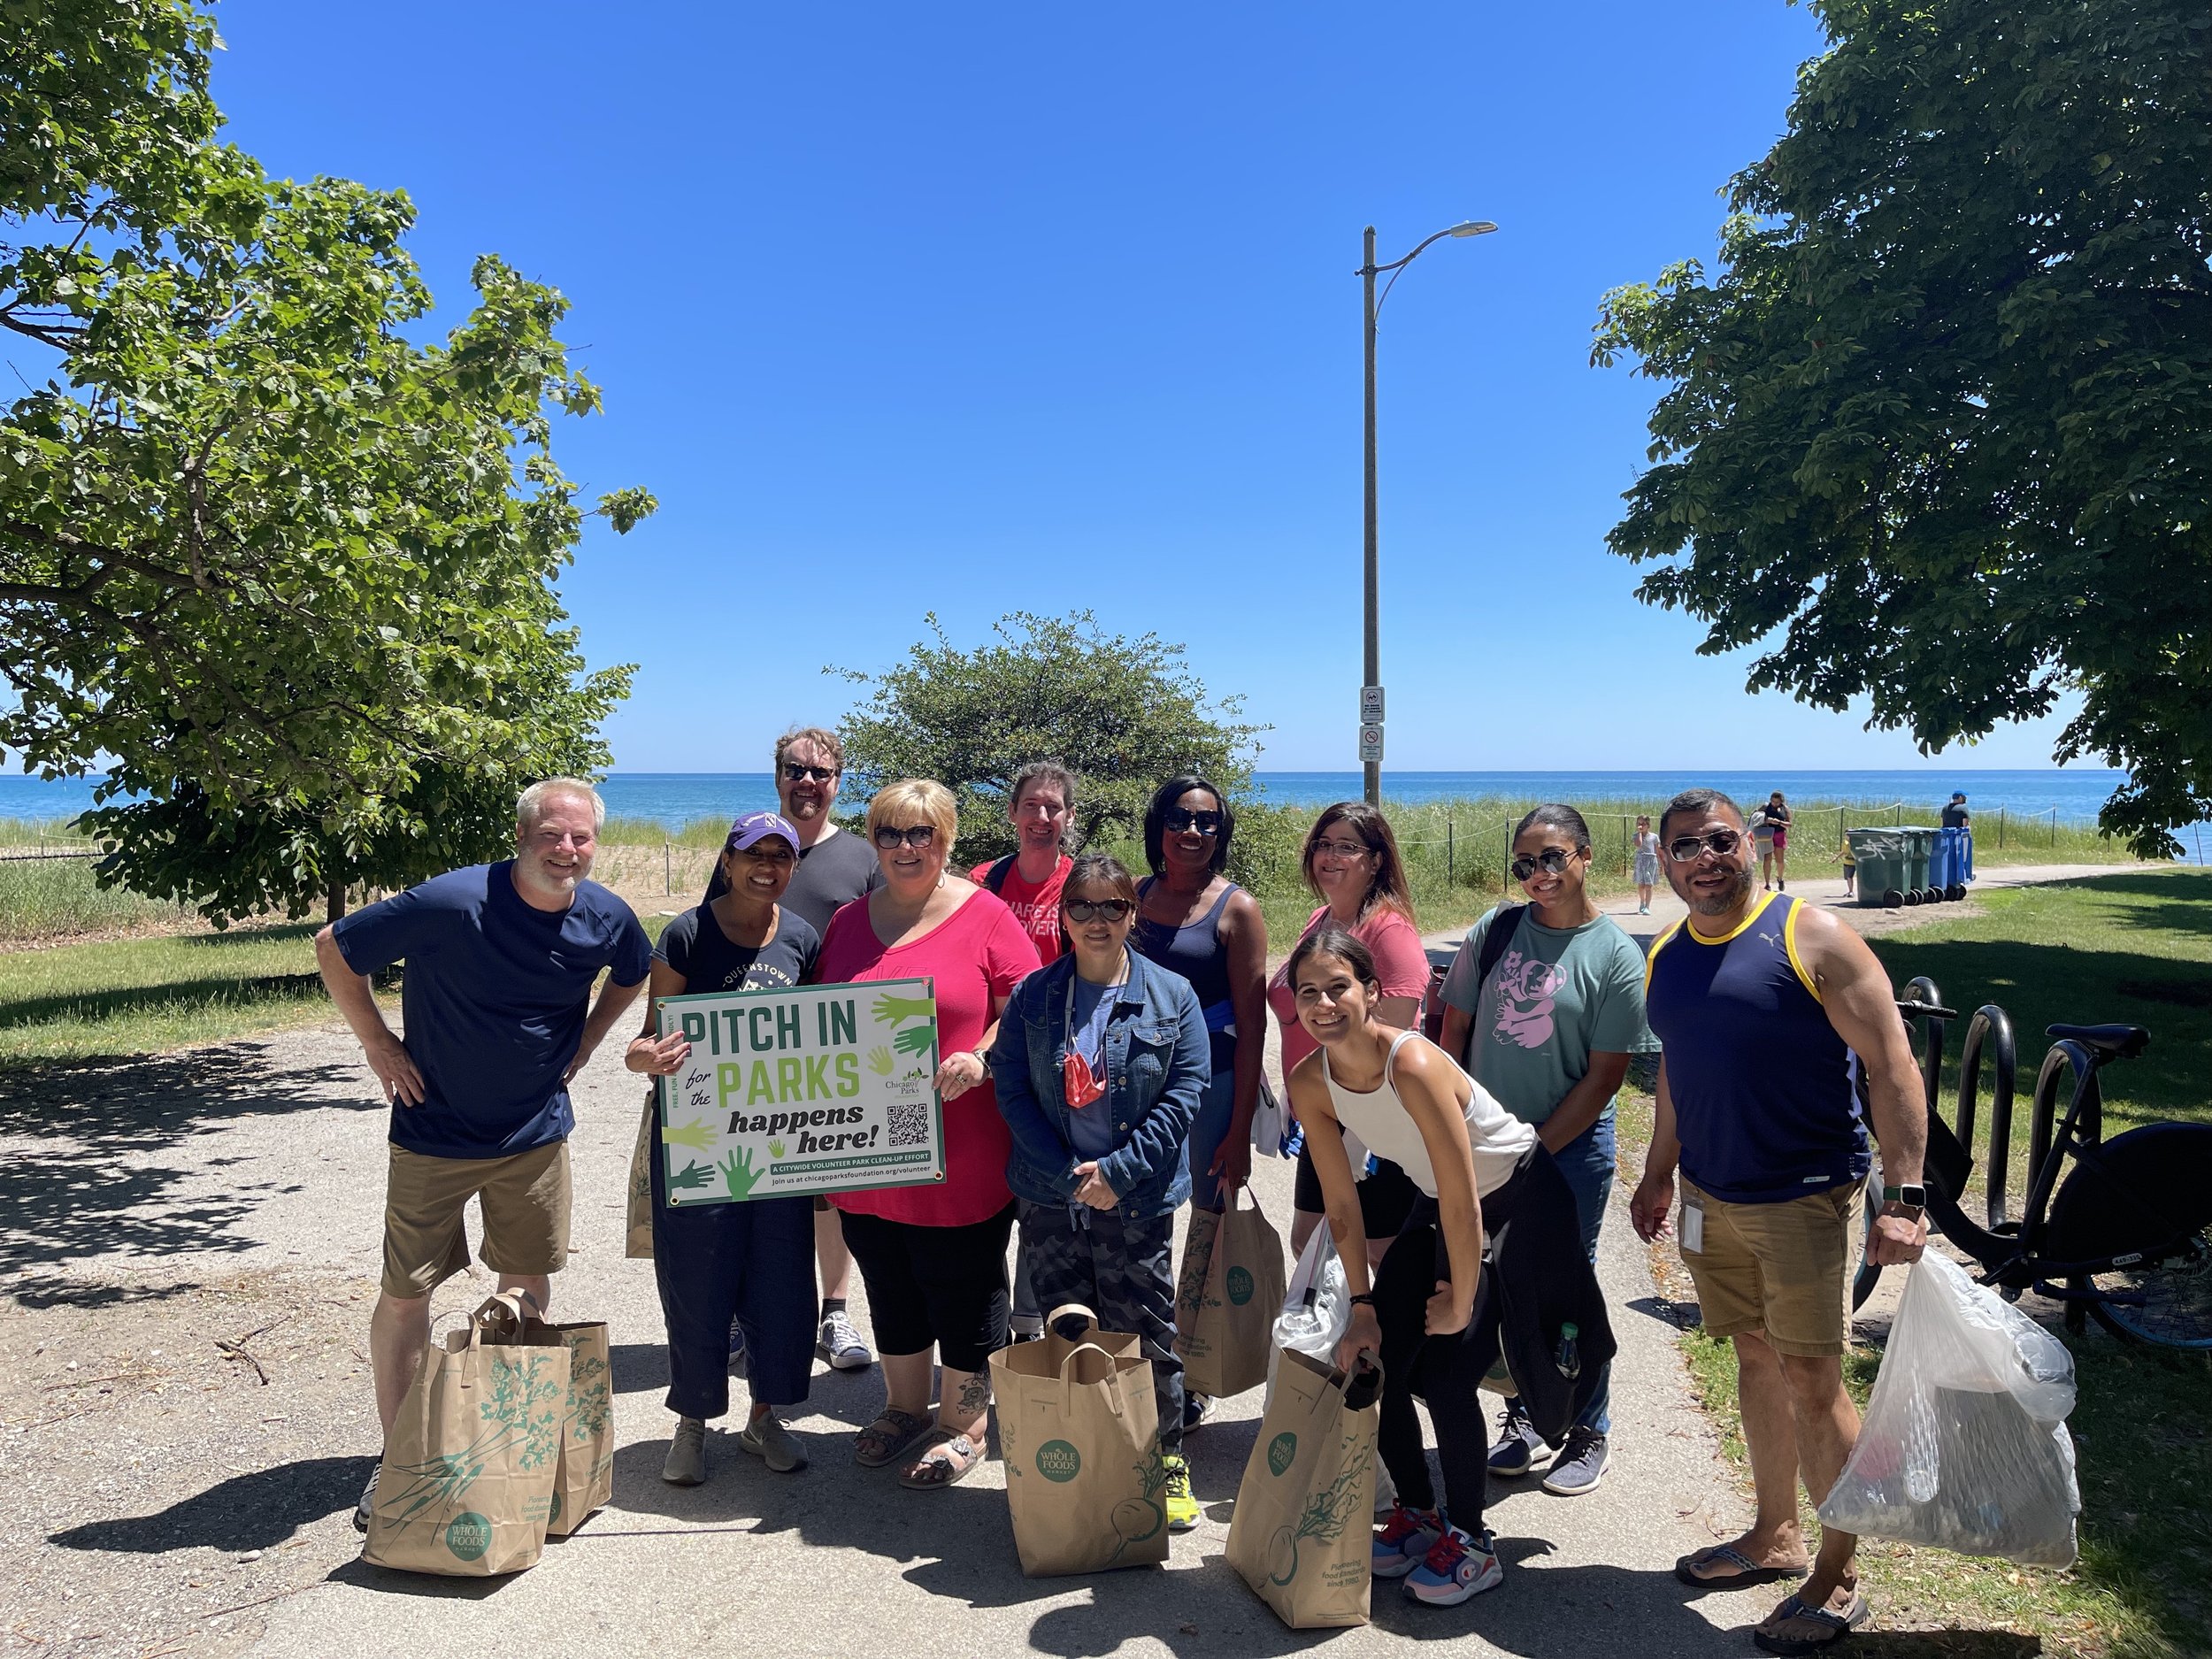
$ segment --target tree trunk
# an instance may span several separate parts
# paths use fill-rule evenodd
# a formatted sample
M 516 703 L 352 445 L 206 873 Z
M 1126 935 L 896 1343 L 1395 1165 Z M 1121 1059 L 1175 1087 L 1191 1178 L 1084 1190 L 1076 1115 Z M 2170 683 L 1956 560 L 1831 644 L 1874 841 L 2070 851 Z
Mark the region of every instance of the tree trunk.
M 342 878 L 332 879 L 327 890 L 326 915 L 326 924 L 334 924 L 343 918 L 347 912 L 347 887 Z

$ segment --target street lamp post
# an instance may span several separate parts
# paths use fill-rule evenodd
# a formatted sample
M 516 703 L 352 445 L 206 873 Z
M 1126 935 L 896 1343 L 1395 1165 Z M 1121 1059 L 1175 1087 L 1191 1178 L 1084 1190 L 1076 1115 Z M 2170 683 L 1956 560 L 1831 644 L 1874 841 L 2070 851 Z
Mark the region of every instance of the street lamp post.
M 1371 805 L 1380 805 L 1380 746 L 1381 726 L 1379 622 L 1379 564 L 1376 340 L 1378 313 L 1399 273 L 1434 242 L 1444 238 L 1466 238 L 1496 231 L 1498 226 L 1487 220 L 1463 222 L 1431 235 L 1401 259 L 1380 266 L 1375 261 L 1375 228 L 1370 225 L 1364 231 L 1362 277 L 1364 305 L 1364 488 L 1363 757 L 1365 801 Z M 1385 273 L 1394 273 L 1378 297 L 1375 278 Z M 1374 700 L 1372 722 L 1367 720 L 1371 697 Z

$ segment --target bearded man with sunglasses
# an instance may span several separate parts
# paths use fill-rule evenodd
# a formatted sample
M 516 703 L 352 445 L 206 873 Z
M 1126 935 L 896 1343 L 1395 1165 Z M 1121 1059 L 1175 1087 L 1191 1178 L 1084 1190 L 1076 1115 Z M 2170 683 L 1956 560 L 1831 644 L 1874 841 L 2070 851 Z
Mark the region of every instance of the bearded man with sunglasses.
M 1809 1563 L 1798 1521 L 1797 1483 L 1817 1505 L 1847 1460 L 1860 1424 L 1841 1378 L 1855 1217 L 1871 1156 L 1853 1071 L 1863 1070 L 1886 1182 L 1868 1249 L 1878 1263 L 1916 1261 L 1927 1238 L 1920 1180 L 1926 1128 L 1924 1097 L 1885 971 L 1864 941 L 1831 912 L 1753 890 L 1753 847 L 1740 808 L 1717 789 L 1677 795 L 1659 821 L 1663 871 L 1691 913 L 1655 943 L 1647 972 L 1647 1018 L 1663 1046 L 1653 1139 L 1632 1208 L 1632 1225 L 1647 1241 L 1670 1233 L 1678 1163 L 1684 1179 L 1679 1240 L 1709 1334 L 1733 1339 L 1743 1425 L 1754 1474 L 1757 1516 L 1743 1536 L 1682 1558 L 1676 1576 L 1694 1586 L 1806 1578 L 1752 1633 L 1763 1651 L 1800 1655 L 1840 1640 L 1869 1616 L 1856 1586 L 1855 1537 L 1826 1528 Z

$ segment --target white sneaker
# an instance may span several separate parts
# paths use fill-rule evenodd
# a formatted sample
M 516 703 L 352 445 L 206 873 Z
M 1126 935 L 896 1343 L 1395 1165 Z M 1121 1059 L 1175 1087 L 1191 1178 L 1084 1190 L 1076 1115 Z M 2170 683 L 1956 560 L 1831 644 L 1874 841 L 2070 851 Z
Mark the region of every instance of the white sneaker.
M 680 1417 L 668 1451 L 662 1473 L 663 1479 L 672 1485 L 692 1486 L 703 1484 L 707 1477 L 704 1452 L 705 1423 L 698 1417 Z
M 368 1480 L 358 1499 L 353 1518 L 353 1524 L 357 1531 L 365 1534 L 369 1529 L 380 1470 L 380 1455 L 378 1464 L 372 1471 Z
M 845 1310 L 837 1308 L 823 1318 L 818 1331 L 817 1353 L 836 1371 L 849 1371 L 867 1368 L 873 1361 L 872 1352 L 861 1339 Z

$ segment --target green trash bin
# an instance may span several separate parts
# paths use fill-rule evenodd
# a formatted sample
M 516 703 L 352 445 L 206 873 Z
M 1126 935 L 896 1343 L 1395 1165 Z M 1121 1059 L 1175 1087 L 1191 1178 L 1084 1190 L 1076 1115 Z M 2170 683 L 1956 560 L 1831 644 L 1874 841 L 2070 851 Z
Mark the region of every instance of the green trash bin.
M 1941 891 L 1932 886 L 1932 865 L 1940 831 L 1932 826 L 1903 826 L 1895 833 L 1904 837 L 1904 886 L 1905 903 L 1914 905 L 1940 902 Z
M 1847 832 L 1855 866 L 1855 887 L 1858 903 L 1863 906 L 1894 908 L 1906 901 L 1906 841 L 1904 833 L 1893 827 L 1853 828 Z

